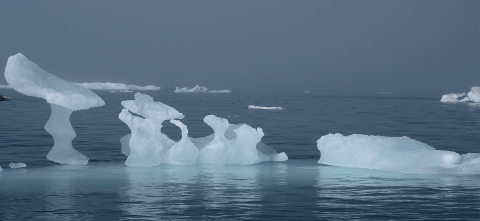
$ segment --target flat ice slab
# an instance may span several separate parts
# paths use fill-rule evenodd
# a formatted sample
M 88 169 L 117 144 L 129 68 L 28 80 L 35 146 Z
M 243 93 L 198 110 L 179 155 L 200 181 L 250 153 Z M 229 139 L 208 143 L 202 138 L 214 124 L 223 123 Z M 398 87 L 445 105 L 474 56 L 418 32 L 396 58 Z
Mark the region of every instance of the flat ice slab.
M 250 105 L 249 104 L 248 109 L 256 109 L 271 110 L 282 110 L 285 108 L 281 107 L 270 107 L 260 106 Z
M 74 83 L 76 84 L 89 89 L 94 90 L 145 90 L 159 90 L 162 88 L 157 86 L 151 85 L 146 86 L 128 85 L 121 83 L 120 83 L 104 82 L 106 83 L 98 82 L 85 83 L 87 82 L 83 83 Z
M 465 174 L 480 174 L 480 153 L 470 153 L 461 155 L 455 152 L 450 151 L 438 150 L 425 144 L 407 137 L 392 137 L 372 136 L 357 134 L 346 136 L 339 134 L 328 134 L 320 138 L 317 142 L 317 146 L 321 154 L 320 160 L 317 163 L 336 166 L 394 171 L 409 173 L 442 173 Z

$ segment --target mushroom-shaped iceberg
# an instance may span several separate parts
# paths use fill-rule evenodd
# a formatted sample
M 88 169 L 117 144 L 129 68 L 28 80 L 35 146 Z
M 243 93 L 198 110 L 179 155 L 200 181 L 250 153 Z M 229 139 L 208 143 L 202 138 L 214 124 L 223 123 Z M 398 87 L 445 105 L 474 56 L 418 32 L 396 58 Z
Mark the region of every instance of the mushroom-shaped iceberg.
M 52 110 L 51 115 L 45 126 L 45 130 L 52 135 L 54 142 L 54 146 L 47 155 L 47 159 L 60 164 L 75 165 L 86 165 L 88 162 L 88 157 L 74 149 L 72 145 L 72 141 L 76 135 L 71 125 L 69 118 L 73 111 L 103 106 L 105 103 L 98 95 L 83 87 L 63 80 L 47 72 L 29 60 L 20 53 L 9 57 L 5 70 L 5 76 L 6 80 L 13 89 L 20 93 L 27 95 L 45 99 L 51 106 Z

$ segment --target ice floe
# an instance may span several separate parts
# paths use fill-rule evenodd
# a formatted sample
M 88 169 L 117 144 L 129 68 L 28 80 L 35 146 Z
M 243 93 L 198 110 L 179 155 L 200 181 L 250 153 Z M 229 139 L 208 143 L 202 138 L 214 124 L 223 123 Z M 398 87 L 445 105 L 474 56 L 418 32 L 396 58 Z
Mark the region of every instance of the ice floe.
M 199 85 L 197 84 L 196 86 L 190 89 L 187 87 L 179 88 L 181 87 L 176 87 L 175 91 L 173 92 L 178 93 L 231 93 L 231 90 L 226 89 L 220 90 L 211 90 L 211 91 L 207 88 Z
M 418 141 L 405 137 L 394 137 L 372 136 L 357 134 L 346 136 L 339 134 L 328 134 L 317 140 L 317 146 L 321 155 L 320 159 L 317 163 L 336 166 L 394 171 L 408 173 L 442 173 L 465 174 L 480 174 L 480 153 L 459 154 L 451 151 L 439 150 Z
M 45 130 L 53 136 L 54 140 L 54 145 L 47 155 L 47 159 L 60 164 L 77 165 L 86 165 L 88 162 L 88 157 L 74 149 L 72 145 L 72 141 L 76 135 L 71 125 L 69 118 L 73 111 L 102 106 L 106 103 L 100 97 L 91 91 L 83 87 L 70 82 L 65 81 L 45 71 L 20 53 L 9 57 L 5 70 L 5 78 L 11 87 L 19 93 L 44 99 L 51 105 L 52 110 L 51 115 L 45 126 Z
M 187 126 L 178 120 L 185 116 L 174 108 L 159 102 L 155 102 L 152 97 L 139 93 L 135 93 L 135 100 L 122 101 L 124 108 L 118 117 L 128 125 L 132 133 L 119 139 L 122 145 L 122 153 L 128 156 L 125 164 L 130 167 L 149 167 L 156 166 L 162 163 L 177 165 L 210 164 L 247 165 L 268 161 L 284 161 L 288 159 L 285 153 L 278 153 L 272 148 L 260 142 L 264 134 L 261 128 L 255 129 L 246 124 L 232 125 L 227 120 L 210 114 L 204 118 L 204 122 L 214 130 L 214 134 L 199 138 L 189 138 Z M 161 132 L 162 124 L 165 120 L 169 120 L 173 124 L 179 127 L 183 133 L 180 142 L 175 142 Z M 135 117 L 132 113 L 140 115 Z
M 15 169 L 27 167 L 28 166 L 24 163 L 18 162 L 19 163 L 12 162 L 10 164 L 9 162 L 9 167 L 13 169 Z
M 12 89 L 11 86 L 7 85 L 0 85 L 0 89 Z
M 127 85 L 122 83 L 118 83 L 106 82 L 107 83 L 95 82 L 90 83 L 84 82 L 86 83 L 74 83 L 76 84 L 91 90 L 159 90 L 162 88 L 157 86 L 151 85 L 145 86 Z M 130 91 L 125 91 L 128 92 Z
M 174 92 L 177 93 L 206 93 L 208 92 L 208 88 L 198 85 L 196 85 L 196 86 L 190 89 L 187 87 L 182 88 L 178 87 L 177 86 Z
M 270 107 L 260 106 L 250 105 L 249 104 L 248 109 L 256 109 L 271 110 L 281 110 L 285 108 L 281 107 Z
M 448 103 L 463 102 L 467 102 L 480 103 L 480 88 L 479 86 L 475 86 L 471 88 L 471 91 L 466 94 L 467 93 L 452 93 L 443 95 L 440 101 L 443 102 Z

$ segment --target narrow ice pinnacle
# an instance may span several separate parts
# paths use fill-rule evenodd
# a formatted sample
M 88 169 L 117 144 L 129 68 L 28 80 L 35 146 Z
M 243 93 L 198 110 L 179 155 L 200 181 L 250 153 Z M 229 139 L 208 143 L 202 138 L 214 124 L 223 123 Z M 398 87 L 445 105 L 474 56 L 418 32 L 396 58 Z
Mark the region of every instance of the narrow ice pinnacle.
M 19 93 L 44 99 L 51 105 L 52 110 L 51 115 L 45 126 L 45 130 L 51 134 L 54 140 L 54 146 L 47 155 L 47 159 L 60 164 L 75 165 L 87 165 L 89 160 L 87 156 L 75 150 L 72 145 L 72 141 L 76 135 L 71 125 L 69 118 L 73 111 L 102 106 L 106 103 L 100 97 L 91 91 L 83 87 L 70 82 L 65 81 L 47 72 L 29 60 L 20 53 L 9 57 L 5 70 L 5 77 L 10 86 Z

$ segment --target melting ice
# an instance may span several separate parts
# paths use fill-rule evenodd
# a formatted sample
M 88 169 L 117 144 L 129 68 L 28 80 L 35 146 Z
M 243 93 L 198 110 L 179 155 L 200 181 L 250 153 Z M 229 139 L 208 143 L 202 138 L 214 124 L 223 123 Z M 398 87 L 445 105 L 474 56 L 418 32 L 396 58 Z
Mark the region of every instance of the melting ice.
M 466 94 L 467 93 L 452 93 L 443 95 L 440 101 L 443 102 L 455 103 L 456 102 L 469 102 L 480 103 L 480 88 L 479 86 L 475 86 L 471 88 L 471 91 Z
M 160 102 L 155 102 L 152 97 L 139 93 L 135 93 L 135 100 L 123 101 L 122 105 L 126 108 L 120 113 L 119 118 L 128 125 L 131 130 L 131 134 L 123 136 L 120 140 L 122 147 L 122 153 L 128 156 L 126 165 L 132 167 L 149 167 L 158 165 L 162 163 L 177 165 L 208 164 L 248 165 L 268 161 L 283 161 L 288 159 L 287 155 L 283 152 L 279 154 L 272 148 L 260 142 L 264 134 L 261 128 L 255 129 L 246 124 L 236 125 L 229 124 L 228 120 L 213 115 L 209 115 L 204 118 L 204 122 L 214 130 L 214 134 L 206 137 L 198 138 L 189 138 L 187 126 L 177 119 L 181 119 L 185 116 L 173 108 Z M 170 120 L 170 122 L 179 127 L 182 132 L 182 137 L 179 142 L 175 142 L 161 132 L 162 124 L 165 120 Z M 142 116 L 141 117 L 135 116 L 132 113 Z
M 76 135 L 71 125 L 69 118 L 73 111 L 102 106 L 106 103 L 100 97 L 91 91 L 83 87 L 70 82 L 65 81 L 47 72 L 29 60 L 23 55 L 19 53 L 13 56 L 9 57 L 5 70 L 5 77 L 10 86 L 19 93 L 44 99 L 51 105 L 52 110 L 51 115 L 45 126 L 45 130 L 53 136 L 54 140 L 54 145 L 47 155 L 47 159 L 60 164 L 77 165 L 86 165 L 88 162 L 88 157 L 74 149 L 72 145 L 72 141 Z
M 336 166 L 385 170 L 409 173 L 443 173 L 466 174 L 480 174 L 480 153 L 459 154 L 451 151 L 438 150 L 421 142 L 405 137 L 392 137 L 372 136 L 357 134 L 346 136 L 339 134 L 328 134 L 317 140 L 317 146 L 321 154 L 320 159 L 318 163 Z
M 125 92 L 129 90 L 159 90 L 162 88 L 152 85 L 145 86 L 127 85 L 122 83 L 118 83 L 106 82 L 107 83 L 95 82 L 88 83 L 84 82 L 86 83 L 74 83 L 76 84 L 91 90 L 124 90 L 121 92 Z

